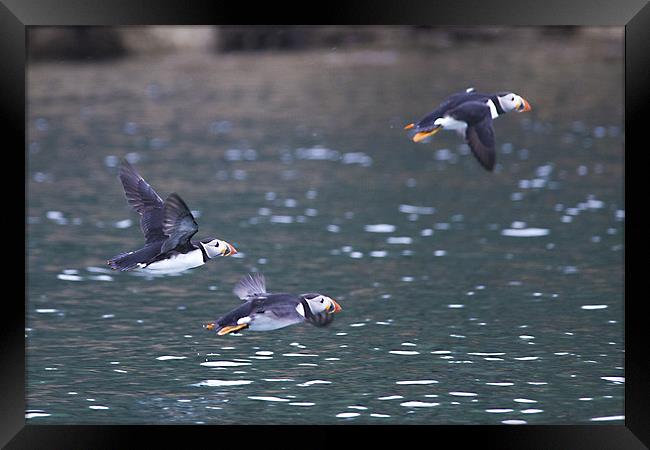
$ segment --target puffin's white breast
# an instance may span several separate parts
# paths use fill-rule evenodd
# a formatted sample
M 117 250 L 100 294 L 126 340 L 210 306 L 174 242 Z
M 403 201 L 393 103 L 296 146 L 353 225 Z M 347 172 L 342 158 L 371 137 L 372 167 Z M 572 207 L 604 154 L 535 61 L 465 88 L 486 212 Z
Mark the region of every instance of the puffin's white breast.
M 155 274 L 159 274 L 174 273 L 200 266 L 204 264 L 202 252 L 198 249 L 196 249 L 184 254 L 180 253 L 173 255 L 166 259 L 149 264 L 148 266 L 139 268 L 138 270 L 144 272 Z
M 265 313 L 263 314 L 257 314 L 251 318 L 249 325 L 249 329 L 255 331 L 268 331 L 278 329 L 301 322 L 302 320 L 296 316 L 280 318 L 276 316 Z

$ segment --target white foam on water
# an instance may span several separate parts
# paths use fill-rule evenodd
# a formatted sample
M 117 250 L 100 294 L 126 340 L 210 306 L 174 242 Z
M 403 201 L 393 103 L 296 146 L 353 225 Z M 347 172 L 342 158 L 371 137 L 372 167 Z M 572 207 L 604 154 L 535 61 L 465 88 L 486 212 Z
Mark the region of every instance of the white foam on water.
M 269 356 L 274 354 L 274 352 L 272 351 L 258 351 L 254 354 L 264 356 Z
M 390 415 L 377 413 L 371 413 L 370 415 L 371 417 L 382 418 L 386 418 L 391 417 Z
M 364 167 L 368 167 L 372 165 L 373 160 L 370 156 L 362 152 L 352 152 L 350 153 L 344 153 L 341 162 L 344 164 L 359 164 Z
M 64 218 L 63 213 L 59 211 L 49 211 L 45 214 L 48 219 L 56 221 Z
M 290 382 L 295 381 L 294 379 L 290 378 L 264 378 L 263 381 L 272 382 Z
M 58 274 L 57 277 L 58 279 L 68 281 L 80 281 L 84 279 L 81 276 L 75 275 L 62 274 Z
M 469 352 L 468 355 L 483 356 L 502 356 L 506 354 L 507 353 L 501 352 Z
M 354 259 L 359 259 L 363 257 L 363 253 L 362 252 L 354 251 L 350 253 L 349 256 Z
M 393 396 L 388 396 L 376 398 L 379 400 L 389 400 L 400 399 L 404 398 L 403 396 L 399 395 L 391 395 Z
M 299 384 L 297 384 L 297 386 L 302 387 L 307 387 L 312 385 L 321 384 L 329 384 L 333 383 L 331 381 L 321 380 L 312 380 Z
M 166 361 L 167 360 L 174 360 L 185 359 L 188 357 L 184 356 L 176 356 L 168 355 L 164 355 L 156 358 L 156 360 Z
M 439 382 L 435 380 L 405 380 L 403 381 L 397 381 L 396 384 L 401 385 L 421 385 L 436 384 Z
M 550 229 L 538 228 L 524 228 L 516 229 L 513 228 L 509 229 L 504 229 L 500 232 L 503 236 L 518 237 L 532 237 L 545 236 L 550 233 Z
M 316 404 L 312 402 L 290 402 L 289 405 L 296 406 L 306 407 L 313 406 Z
M 581 306 L 581 309 L 586 310 L 595 310 L 604 309 L 608 308 L 608 305 L 585 305 Z
M 101 281 L 113 281 L 113 277 L 112 277 L 108 275 L 94 275 L 96 276 L 92 276 L 88 277 L 92 280 Z
M 523 361 L 535 360 L 539 359 L 539 357 L 535 357 L 529 356 L 531 357 L 517 357 L 513 359 Z
M 439 405 L 440 403 L 427 402 L 415 401 L 410 401 L 401 403 L 400 402 L 400 406 L 408 407 L 412 408 L 423 407 L 434 407 Z
M 393 232 L 397 229 L 394 225 L 388 224 L 374 224 L 370 225 L 365 225 L 363 229 L 367 232 L 378 233 L 388 233 Z
M 601 379 L 618 383 L 625 383 L 625 378 L 623 377 L 615 377 L 608 376 L 604 377 L 601 377 Z
M 526 424 L 527 422 L 523 420 L 514 419 L 510 419 L 508 420 L 503 420 L 501 423 L 509 425 L 519 425 Z
M 535 400 L 523 398 L 516 398 L 512 401 L 519 403 L 537 403 L 537 401 Z
M 412 243 L 412 238 L 408 237 L 389 237 L 386 242 L 389 244 L 407 245 Z
M 93 405 L 89 406 L 89 409 L 98 410 L 108 410 L 109 408 L 109 407 L 101 405 Z
M 433 252 L 434 256 L 444 256 L 448 253 L 444 250 L 437 250 Z
M 199 364 L 202 366 L 211 367 L 229 367 L 244 366 L 251 365 L 251 363 L 246 362 L 224 361 L 209 361 L 205 362 Z
M 487 382 L 484 384 L 488 385 L 499 386 L 512 386 L 515 384 L 511 382 Z
M 338 418 L 350 418 L 360 416 L 360 413 L 344 412 L 345 413 L 340 413 L 335 416 Z
M 590 421 L 605 421 L 620 420 L 624 420 L 626 416 L 622 415 L 618 415 L 616 416 L 608 416 L 591 418 Z
M 350 409 L 363 410 L 367 410 L 368 408 L 364 406 L 357 405 L 354 405 L 346 407 Z
M 131 226 L 132 226 L 133 222 L 131 219 L 123 219 L 125 220 L 118 221 L 113 224 L 114 227 L 119 229 L 123 229 L 128 228 Z
M 396 350 L 392 350 L 388 352 L 392 354 L 403 355 L 415 355 L 420 354 L 419 352 L 415 351 L 410 351 Z
M 409 214 L 430 215 L 435 213 L 435 208 L 431 207 L 423 206 L 418 206 L 402 204 L 399 207 L 399 211 L 403 213 Z
M 28 412 L 25 414 L 25 418 L 28 419 L 36 418 L 41 417 L 46 417 L 51 416 L 51 414 L 43 412 Z
M 449 392 L 449 395 L 455 396 L 466 397 L 473 397 L 478 395 L 477 393 L 467 392 Z
M 455 309 L 463 308 L 466 306 L 462 304 L 450 304 L 449 303 L 448 308 Z
M 493 409 L 486 409 L 485 412 L 492 413 L 504 413 L 511 412 L 515 411 L 513 409 L 505 408 L 495 408 Z
M 270 217 L 270 222 L 273 223 L 291 224 L 294 220 L 292 216 L 280 215 L 275 215 Z
M 371 251 L 370 254 L 371 257 L 381 258 L 382 257 L 386 257 L 388 253 L 387 251 Z
M 36 312 L 39 313 L 56 313 L 60 311 L 56 309 L 52 309 L 44 308 L 42 309 L 36 309 Z
M 430 352 L 432 354 L 450 354 L 453 352 L 446 350 L 439 350 Z
M 281 355 L 283 356 L 290 357 L 315 357 L 320 356 L 316 354 L 298 353 L 285 353 Z
M 534 414 L 543 412 L 543 410 L 541 409 L 527 409 L 519 411 L 524 414 Z
M 285 398 L 281 398 L 272 396 L 250 396 L 247 398 L 254 400 L 266 401 L 273 402 L 289 402 L 290 400 Z
M 193 384 L 190 386 L 195 386 L 202 387 L 200 386 L 217 387 L 234 386 L 243 385 L 247 385 L 253 383 L 253 381 L 247 380 L 225 380 L 207 379 L 209 380 L 204 380 L 198 383 Z

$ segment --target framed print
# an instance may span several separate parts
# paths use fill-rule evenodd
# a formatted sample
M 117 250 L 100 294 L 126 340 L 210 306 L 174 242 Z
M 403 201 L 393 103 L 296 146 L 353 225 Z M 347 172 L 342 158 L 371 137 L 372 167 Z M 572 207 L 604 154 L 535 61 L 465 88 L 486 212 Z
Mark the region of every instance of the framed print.
M 133 438 L 188 436 L 241 445 L 241 430 L 263 443 L 297 432 L 303 439 L 359 433 L 445 434 L 451 439 L 489 441 L 499 448 L 644 448 L 650 438 L 646 429 L 648 372 L 641 300 L 628 287 L 634 271 L 625 242 L 640 216 L 628 201 L 633 172 L 643 167 L 643 148 L 633 141 L 641 135 L 648 89 L 650 7 L 642 2 L 537 5 L 532 2 L 414 2 L 398 7 L 390 2 L 329 4 L 288 22 L 277 5 L 262 5 L 254 13 L 234 3 L 121 2 L 4 2 L 2 6 L 4 114 L 9 133 L 24 150 L 24 303 L 8 298 L 3 348 L 3 444 L 10 448 L 128 447 Z M 17 239 L 8 239 L 5 255 L 14 266 Z

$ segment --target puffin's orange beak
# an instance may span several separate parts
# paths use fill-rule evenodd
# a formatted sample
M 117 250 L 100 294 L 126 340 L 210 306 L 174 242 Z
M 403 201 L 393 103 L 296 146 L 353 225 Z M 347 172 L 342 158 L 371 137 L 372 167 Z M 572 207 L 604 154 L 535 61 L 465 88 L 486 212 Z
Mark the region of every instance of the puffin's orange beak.
M 521 100 L 522 102 L 518 110 L 520 112 L 524 112 L 531 111 L 531 106 L 527 100 L 525 100 L 522 96 Z
M 331 311 L 328 311 L 332 313 L 336 313 L 340 311 L 341 311 L 342 308 L 340 306 L 334 299 L 330 299 L 332 300 L 332 304 L 333 308 Z
M 228 251 L 223 255 L 226 256 L 232 256 L 237 253 L 237 251 L 235 247 L 228 243 L 226 243 L 226 244 Z

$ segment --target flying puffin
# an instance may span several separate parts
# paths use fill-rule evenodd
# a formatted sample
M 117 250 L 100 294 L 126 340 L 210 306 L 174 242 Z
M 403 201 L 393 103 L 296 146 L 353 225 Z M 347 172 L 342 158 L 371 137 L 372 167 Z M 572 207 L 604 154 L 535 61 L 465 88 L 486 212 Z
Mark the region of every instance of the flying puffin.
M 503 92 L 492 94 L 486 94 L 475 92 L 474 88 L 470 88 L 465 91 L 451 95 L 432 112 L 417 122 L 406 125 L 403 129 L 416 131 L 412 138 L 413 142 L 419 142 L 426 138 L 435 134 L 442 129 L 453 130 L 464 136 L 474 155 L 485 169 L 492 171 L 495 163 L 495 140 L 492 120 L 510 111 L 526 112 L 531 110 L 531 106 L 525 99 L 518 95 L 510 92 Z
M 254 273 L 243 277 L 237 284 L 233 290 L 234 294 L 244 301 L 242 305 L 217 319 L 216 321 L 205 326 L 207 330 L 215 330 L 218 335 L 226 335 L 247 328 L 253 331 L 270 331 L 306 321 L 316 326 L 323 327 L 329 325 L 333 319 L 333 314 L 338 312 L 342 309 L 335 300 L 323 294 L 315 293 L 309 293 L 298 295 L 286 293 L 267 293 L 265 279 L 262 273 Z
M 129 205 L 141 215 L 140 226 L 145 238 L 145 246 L 138 250 L 121 253 L 107 261 L 111 268 L 123 271 L 134 270 L 156 275 L 175 273 L 203 265 L 209 260 L 219 256 L 232 256 L 238 251 L 228 242 L 213 237 L 196 241 L 190 239 L 198 232 L 198 226 L 191 212 L 181 197 L 174 192 L 164 201 L 127 161 L 123 160 L 120 167 L 119 174 Z

